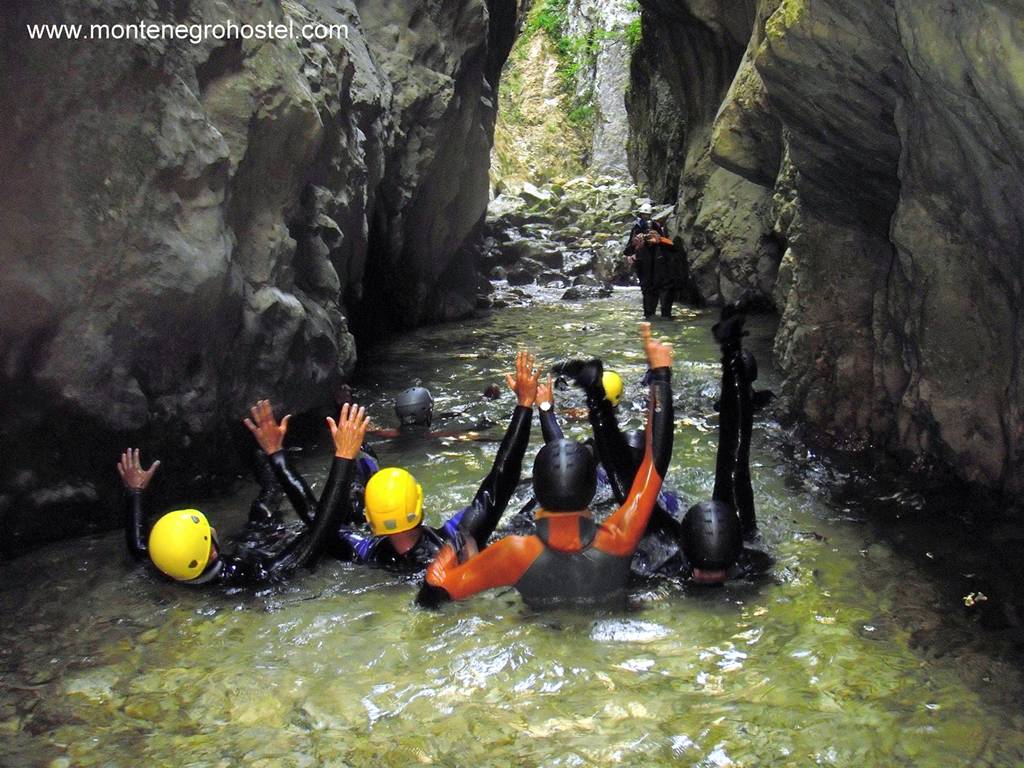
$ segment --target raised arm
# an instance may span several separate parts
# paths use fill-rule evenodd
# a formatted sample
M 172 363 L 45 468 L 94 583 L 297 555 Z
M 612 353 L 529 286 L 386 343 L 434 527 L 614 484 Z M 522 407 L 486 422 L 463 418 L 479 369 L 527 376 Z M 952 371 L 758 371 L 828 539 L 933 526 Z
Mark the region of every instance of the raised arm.
M 522 462 L 529 440 L 533 409 L 537 394 L 538 376 L 533 355 L 526 351 L 522 351 L 517 354 L 516 373 L 507 377 L 509 385 L 517 395 L 517 404 L 508 428 L 496 455 L 491 470 L 479 487 L 470 505 L 461 513 L 458 528 L 463 534 L 472 537 L 478 548 L 483 548 L 493 532 L 519 482 L 522 471 Z
M 641 332 L 650 369 L 649 375 L 650 385 L 645 454 L 625 502 L 601 527 L 594 543 L 604 551 L 621 556 L 628 556 L 632 554 L 644 532 L 653 510 L 671 457 L 674 427 L 673 407 L 670 387 L 672 354 L 671 345 L 652 339 L 649 323 L 641 323 Z
M 543 439 L 545 443 L 564 438 L 564 434 L 555 413 L 552 381 L 550 375 L 545 383 L 538 383 L 537 396 L 537 404 Z
M 125 499 L 123 515 L 123 521 L 127 551 L 137 560 L 146 558 L 147 553 L 147 533 L 142 501 L 142 494 L 160 465 L 160 461 L 155 461 L 147 471 L 142 469 L 139 449 L 127 448 L 116 466 L 125 488 Z
M 308 525 L 312 524 L 313 512 L 316 508 L 317 500 L 311 489 L 304 479 L 291 464 L 283 446 L 290 415 L 286 415 L 279 424 L 274 418 L 272 406 L 268 400 L 260 400 L 250 409 L 251 417 L 244 419 L 244 424 L 254 436 L 261 449 L 266 453 L 274 473 L 297 515 Z
M 348 492 L 354 472 L 354 465 L 368 425 L 365 408 L 345 403 L 342 407 L 338 423 L 331 418 L 327 419 L 335 447 L 335 456 L 326 486 L 320 498 L 313 524 L 268 565 L 268 569 L 281 573 L 304 567 L 313 566 L 328 542 L 336 537 L 345 509 L 343 501 Z

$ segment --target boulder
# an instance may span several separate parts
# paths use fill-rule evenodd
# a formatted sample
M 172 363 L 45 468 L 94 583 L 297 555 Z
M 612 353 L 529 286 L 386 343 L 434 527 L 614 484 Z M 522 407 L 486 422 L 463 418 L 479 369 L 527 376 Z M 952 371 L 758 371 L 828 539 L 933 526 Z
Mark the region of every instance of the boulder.
M 536 273 L 522 267 L 515 267 L 508 272 L 507 279 L 509 285 L 516 286 L 530 284 L 534 282 Z

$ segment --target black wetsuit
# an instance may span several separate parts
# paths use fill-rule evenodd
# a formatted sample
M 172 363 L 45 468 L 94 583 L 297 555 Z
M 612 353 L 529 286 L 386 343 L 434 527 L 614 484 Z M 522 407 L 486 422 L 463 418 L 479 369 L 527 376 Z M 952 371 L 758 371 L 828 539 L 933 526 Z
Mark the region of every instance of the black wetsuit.
M 645 533 L 631 561 L 631 573 L 634 578 L 645 579 L 660 576 L 676 576 L 688 570 L 689 566 L 679 546 L 681 522 L 687 507 L 675 491 L 662 486 Z M 588 394 L 588 413 L 595 437 L 595 443 L 600 464 L 598 468 L 598 485 L 609 487 L 618 506 L 624 502 L 640 464 L 619 428 L 613 407 L 605 397 L 602 389 L 599 394 L 595 389 L 593 398 Z M 545 443 L 563 438 L 563 433 L 553 409 L 546 410 L 540 409 L 540 420 Z M 618 464 L 610 472 L 605 461 Z
M 737 315 L 716 325 L 722 352 L 722 383 L 718 449 L 713 500 L 729 504 L 738 512 L 743 528 L 744 538 L 755 535 L 757 526 L 749 462 L 753 419 L 752 387 L 744 364 L 741 341 L 744 316 Z
M 218 552 L 218 557 L 199 577 L 182 583 L 193 585 L 216 583 L 228 585 L 253 585 L 286 578 L 302 567 L 313 567 L 327 545 L 334 539 L 346 506 L 344 501 L 353 473 L 355 461 L 335 458 L 324 490 L 318 503 L 310 492 L 313 507 L 307 505 L 305 519 L 312 524 L 273 553 L 257 548 L 243 547 L 232 553 Z M 125 532 L 127 549 L 136 560 L 147 559 L 148 530 L 143 509 L 142 491 L 130 490 L 126 492 L 125 515 Z M 281 451 L 270 457 L 273 464 L 284 466 L 287 472 L 292 473 L 287 452 Z M 314 507 L 315 515 L 310 519 L 308 510 Z
M 337 528 L 332 552 L 341 558 L 406 574 L 415 574 L 424 570 L 444 544 L 453 542 L 461 546 L 462 541 L 471 537 L 478 548 L 483 549 L 498 523 L 518 483 L 522 468 L 522 462 L 529 439 L 532 409 L 517 405 L 489 473 L 478 489 L 471 503 L 451 517 L 440 527 L 420 526 L 420 535 L 415 545 L 403 554 L 396 552 L 389 536 L 374 536 L 368 532 L 361 515 L 357 517 L 351 510 L 344 517 L 344 524 Z M 309 514 L 301 510 L 308 507 L 312 494 L 304 479 L 276 456 L 271 457 L 275 474 L 292 504 L 305 521 Z
M 719 326 L 726 338 L 722 339 L 722 392 L 719 404 L 721 410 L 714 500 L 725 502 L 739 513 L 745 539 L 756 534 L 756 517 L 749 462 L 753 417 L 750 363 L 744 364 L 741 344 L 743 317 L 726 327 L 724 322 Z M 687 510 L 676 494 L 663 489 L 644 536 L 634 555 L 631 570 L 634 577 L 647 578 L 659 576 L 689 578 L 693 570 L 681 547 L 681 522 Z M 580 382 L 587 396 L 588 410 L 598 457 L 616 501 L 622 504 L 640 466 L 618 425 L 614 408 L 606 398 L 599 375 L 590 380 Z M 764 572 L 772 563 L 771 557 L 759 551 L 745 548 L 729 572 L 729 578 L 742 578 Z M 560 437 L 562 432 L 553 412 L 541 410 L 541 422 L 546 441 Z
M 660 303 L 661 315 L 666 318 L 671 317 L 673 298 L 673 278 L 672 259 L 668 246 L 645 244 L 638 248 L 634 245 L 634 238 L 639 235 L 644 236 L 652 232 L 667 239 L 667 231 L 660 222 L 637 217 L 631 231 L 623 254 L 635 256 L 635 267 L 642 291 L 643 313 L 645 317 L 652 317 Z
M 670 369 L 666 367 L 651 370 L 645 456 L 625 503 L 611 516 L 598 525 L 591 519 L 589 511 L 553 512 L 538 511 L 536 533 L 529 536 L 507 536 L 461 564 L 455 552 L 445 548 L 428 569 L 424 590 L 430 590 L 434 603 L 449 599 L 460 600 L 485 590 L 503 586 L 515 586 L 528 606 L 541 608 L 564 605 L 618 608 L 625 604 L 631 559 L 647 525 L 671 455 L 673 428 Z

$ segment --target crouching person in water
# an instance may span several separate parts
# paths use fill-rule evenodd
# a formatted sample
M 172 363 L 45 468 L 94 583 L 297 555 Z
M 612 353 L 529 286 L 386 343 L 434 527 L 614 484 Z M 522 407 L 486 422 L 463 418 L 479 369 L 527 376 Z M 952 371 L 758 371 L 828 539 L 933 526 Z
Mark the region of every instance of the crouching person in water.
M 530 536 L 509 536 L 494 543 L 486 550 L 460 564 L 457 550 L 446 545 L 429 568 L 419 597 L 421 604 L 434 605 L 449 599 L 460 600 L 494 587 L 514 586 L 529 606 L 539 608 L 563 605 L 599 605 L 606 608 L 625 605 L 631 558 L 648 523 L 671 456 L 673 433 L 673 416 L 670 382 L 672 357 L 671 346 L 653 339 L 645 322 L 641 330 L 650 370 L 650 395 L 645 456 L 625 502 L 604 524 L 595 524 L 588 508 L 596 489 L 596 461 L 592 451 L 581 443 L 564 439 L 545 444 L 535 460 L 533 480 L 535 495 L 542 508 L 537 511 L 537 533 Z
M 175 580 L 193 585 L 218 584 L 257 584 L 286 578 L 301 568 L 314 566 L 326 546 L 336 535 L 344 506 L 341 502 L 351 481 L 354 460 L 359 451 L 368 423 L 364 408 L 344 405 L 337 423 L 328 418 L 335 448 L 335 456 L 328 482 L 318 502 L 310 527 L 273 555 L 246 549 L 235 553 L 221 552 L 215 530 L 200 510 L 184 509 L 164 514 L 146 534 L 142 497 L 159 465 L 157 461 L 147 470 L 142 469 L 138 449 L 127 449 L 116 466 L 127 491 L 125 530 L 128 550 L 138 561 L 148 557 L 161 572 Z
M 504 511 L 521 475 L 522 461 L 528 442 L 538 377 L 533 356 L 526 351 L 517 355 L 515 376 L 509 376 L 509 384 L 517 394 L 517 405 L 490 472 L 478 489 L 471 503 L 451 517 L 439 528 L 423 525 L 423 491 L 412 475 L 403 468 L 390 467 L 381 469 L 370 477 L 365 490 L 365 522 L 369 524 L 368 533 L 350 504 L 337 520 L 341 525 L 335 526 L 332 551 L 341 558 L 406 574 L 422 572 L 445 544 L 452 543 L 461 552 L 475 552 L 485 547 Z M 310 517 L 304 511 L 314 503 L 312 492 L 305 480 L 286 463 L 283 445 L 287 422 L 276 423 L 269 403 L 262 403 L 254 410 L 250 428 L 261 447 L 269 456 L 276 476 L 302 519 Z

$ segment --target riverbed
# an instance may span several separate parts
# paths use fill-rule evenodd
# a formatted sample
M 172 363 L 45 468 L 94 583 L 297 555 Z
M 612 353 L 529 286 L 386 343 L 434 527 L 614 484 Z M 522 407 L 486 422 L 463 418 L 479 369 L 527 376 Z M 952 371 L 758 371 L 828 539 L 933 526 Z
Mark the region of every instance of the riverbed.
M 844 472 L 802 446 L 767 413 L 755 421 L 752 470 L 763 548 L 776 562 L 765 577 L 709 590 L 669 581 L 634 589 L 632 609 L 621 613 L 530 612 L 512 590 L 500 590 L 431 613 L 414 607 L 415 586 L 378 571 L 332 561 L 288 585 L 258 592 L 199 590 L 168 583 L 126 562 L 118 532 L 48 546 L 0 567 L 0 728 L 2 765 L 105 766 L 493 766 L 687 765 L 700 766 L 1015 766 L 1024 762 L 1020 675 L 1005 648 L 974 627 L 954 582 L 896 545 L 866 510 L 890 489 L 861 482 L 858 503 L 839 503 L 833 486 Z M 642 426 L 644 361 L 636 329 L 639 293 L 627 288 L 606 299 L 574 304 L 546 300 L 472 320 L 410 332 L 369 352 L 361 363 L 354 391 L 382 427 L 395 422 L 386 400 L 418 379 L 433 391 L 447 427 L 496 422 L 478 438 L 376 444 L 383 463 L 407 467 L 424 486 L 427 521 L 437 525 L 466 502 L 488 470 L 515 399 L 507 391 L 495 402 L 481 396 L 488 384 L 500 383 L 520 345 L 534 349 L 545 364 L 572 356 L 601 356 L 627 381 L 622 420 Z M 718 355 L 710 334 L 713 312 L 677 309 L 676 323 L 656 322 L 655 332 L 675 342 L 676 446 L 667 483 L 693 502 L 710 496 L 715 456 Z M 244 480 L 228 498 L 193 500 L 224 533 L 240 528 L 256 486 Z M 769 319 L 752 318 L 747 342 L 762 364 L 758 387 L 779 387 L 768 355 L 774 330 Z M 306 476 L 322 486 L 330 454 L 322 439 L 297 460 Z M 559 391 L 559 407 L 581 405 L 578 394 Z M 524 471 L 541 443 L 535 426 Z M 530 495 L 524 485 L 509 506 L 514 512 Z M 567 422 L 569 433 L 586 436 L 585 422 Z

